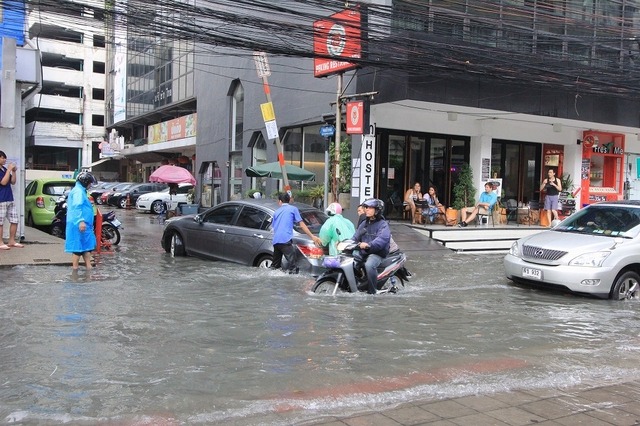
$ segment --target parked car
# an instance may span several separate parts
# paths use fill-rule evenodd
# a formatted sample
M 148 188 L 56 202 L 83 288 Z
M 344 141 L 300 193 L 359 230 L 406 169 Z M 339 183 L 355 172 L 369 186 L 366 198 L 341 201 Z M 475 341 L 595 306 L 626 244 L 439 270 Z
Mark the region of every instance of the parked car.
M 142 195 L 147 193 L 160 191 L 168 187 L 167 184 L 161 183 L 138 183 L 116 191 L 110 194 L 107 201 L 107 204 L 115 207 L 123 208 L 127 208 L 127 199 L 129 199 L 130 205 L 132 207 L 136 205 L 137 198 Z
M 165 251 L 175 256 L 187 255 L 209 259 L 223 260 L 263 268 L 270 267 L 273 257 L 272 236 L 273 238 L 272 221 L 273 215 L 278 206 L 277 199 L 248 199 L 225 202 L 196 215 L 179 216 L 165 221 L 165 226 L 161 240 L 161 244 Z M 322 270 L 321 264 L 324 252 L 322 248 L 316 247 L 313 241 L 296 225 L 294 229 L 294 241 L 298 249 L 298 265 L 301 271 L 317 274 Z M 317 234 L 327 218 L 324 212 L 305 204 L 291 203 L 300 210 L 301 217 L 312 233 Z
M 135 184 L 136 183 L 130 182 L 122 182 L 109 189 L 100 195 L 100 204 L 107 205 L 108 198 L 115 192 L 119 191 L 124 190 Z
M 525 237 L 516 241 L 503 261 L 507 278 L 517 283 L 528 285 L 561 289 L 602 298 L 621 299 L 637 299 L 640 295 L 640 201 L 614 201 L 593 204 L 573 214 L 550 230 Z
M 90 188 L 88 192 L 94 199 L 96 204 L 102 204 L 101 195 L 105 192 L 110 190 L 121 182 L 100 182 L 97 186 Z
M 164 203 L 170 203 L 172 208 L 179 205 L 188 203 L 187 196 L 189 191 L 195 187 L 189 183 L 182 183 L 178 185 L 177 193 L 170 196 L 169 192 L 169 188 L 161 191 L 144 194 L 138 197 L 136 203 L 136 210 L 158 214 L 162 213 L 164 209 Z
M 75 184 L 75 179 L 51 178 L 37 179 L 30 182 L 25 189 L 25 203 L 26 225 L 31 227 L 35 226 L 50 227 L 54 216 L 54 208 L 59 197 L 63 195 L 66 191 L 71 190 Z

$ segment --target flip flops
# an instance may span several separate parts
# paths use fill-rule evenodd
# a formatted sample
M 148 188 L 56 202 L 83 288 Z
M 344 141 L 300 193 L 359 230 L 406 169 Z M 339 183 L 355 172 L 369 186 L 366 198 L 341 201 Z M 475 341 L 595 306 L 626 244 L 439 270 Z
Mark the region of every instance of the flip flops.
M 21 248 L 25 247 L 24 246 L 23 244 L 19 243 L 13 243 L 15 244 L 11 244 L 10 247 Z
M 9 246 L 5 244 L 1 244 L 0 246 L 0 250 L 9 250 L 10 248 Z

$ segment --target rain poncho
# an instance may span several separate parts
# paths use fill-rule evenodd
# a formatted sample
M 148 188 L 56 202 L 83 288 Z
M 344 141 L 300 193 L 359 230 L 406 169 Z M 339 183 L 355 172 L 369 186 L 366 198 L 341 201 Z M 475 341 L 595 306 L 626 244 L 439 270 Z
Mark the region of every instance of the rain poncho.
M 69 193 L 67 200 L 67 212 L 66 231 L 65 252 L 74 253 L 80 253 L 92 251 L 96 248 L 96 239 L 94 229 L 94 212 L 93 207 L 88 197 L 87 190 L 77 181 L 75 186 Z M 79 225 L 81 221 L 85 221 L 86 229 L 84 232 L 80 232 Z
M 339 254 L 336 246 L 338 242 L 352 238 L 355 232 L 355 228 L 351 221 L 345 218 L 340 214 L 335 214 L 337 215 L 330 216 L 328 220 L 324 223 L 320 230 L 319 235 L 323 245 L 328 245 L 330 255 L 333 256 Z

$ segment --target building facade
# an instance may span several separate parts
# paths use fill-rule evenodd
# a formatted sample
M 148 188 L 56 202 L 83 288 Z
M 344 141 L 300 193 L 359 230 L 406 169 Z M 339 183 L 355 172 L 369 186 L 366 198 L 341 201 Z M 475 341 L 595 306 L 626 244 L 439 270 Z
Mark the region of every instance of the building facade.
M 104 7 L 98 2 L 82 1 L 65 8 L 43 3 L 27 3 L 27 25 L 29 42 L 41 51 L 43 86 L 39 94 L 33 97 L 26 106 L 26 148 L 25 157 L 27 169 L 41 171 L 54 171 L 58 177 L 61 173 L 72 176 L 74 171 L 99 160 L 101 146 L 105 139 L 105 33 Z M 100 179 L 113 180 L 118 174 L 117 166 L 105 166 L 97 174 Z
M 636 187 L 639 124 L 638 119 L 638 8 L 634 0 L 600 2 L 505 0 L 486 2 L 432 0 L 420 3 L 390 0 L 361 3 L 364 50 L 359 69 L 344 75 L 349 84 L 341 95 L 376 94 L 365 98 L 366 133 L 375 141 L 372 158 L 352 162 L 351 204 L 371 194 L 392 204 L 393 193 L 402 193 L 415 182 L 436 187 L 444 204 L 452 204 L 452 192 L 461 164 L 470 163 L 479 192 L 488 179 L 501 181 L 501 197 L 521 205 L 543 200 L 538 188 L 549 167 L 574 180 L 569 190 L 579 199 L 579 206 L 603 199 L 640 196 Z M 143 178 L 164 162 L 176 162 L 190 168 L 198 181 L 198 200 L 206 207 L 257 189 L 269 195 L 278 189 L 277 181 L 249 178 L 244 171 L 255 163 L 277 161 L 277 151 L 267 132 L 260 105 L 265 102 L 264 82 L 256 74 L 252 53 L 242 49 L 212 47 L 199 42 L 152 37 L 130 29 L 126 22 L 115 22 L 113 34 L 107 34 L 108 44 L 115 46 L 107 61 L 108 74 L 113 76 L 107 87 L 107 126 L 125 138 L 125 165 Z M 336 107 L 336 77 L 313 78 L 313 60 L 269 54 L 271 73 L 268 79 L 280 137 L 287 161 L 316 172 L 318 184 L 326 177 L 326 141 L 319 133 L 323 115 Z M 353 159 L 363 155 L 362 134 L 350 136 Z M 373 174 L 365 185 L 360 164 L 373 160 Z M 163 11 L 168 18 L 176 11 Z

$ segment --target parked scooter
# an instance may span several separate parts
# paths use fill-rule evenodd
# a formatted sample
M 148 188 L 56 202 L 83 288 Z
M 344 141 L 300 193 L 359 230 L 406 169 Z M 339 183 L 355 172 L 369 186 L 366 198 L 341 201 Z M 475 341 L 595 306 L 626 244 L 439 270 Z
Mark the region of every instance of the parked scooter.
M 339 244 L 338 248 L 342 250 L 340 256 L 326 256 L 322 264 L 328 269 L 318 277 L 312 289 L 314 293 L 334 294 L 338 291 L 349 292 L 367 292 L 368 283 L 364 264 L 356 260 L 353 252 L 359 249 L 354 241 L 346 241 Z M 411 273 L 404 267 L 406 260 L 406 255 L 398 250 L 388 255 L 378 267 L 377 293 L 397 293 L 411 277 Z
M 103 245 L 107 244 L 118 245 L 121 239 L 119 228 L 121 228 L 121 223 L 116 217 L 115 211 L 108 212 L 103 215 L 98 208 L 98 214 L 102 214 L 102 228 L 101 241 Z M 55 215 L 51 227 L 50 233 L 55 236 L 64 239 L 66 238 L 66 225 L 67 209 L 66 196 L 58 197 L 54 211 Z

